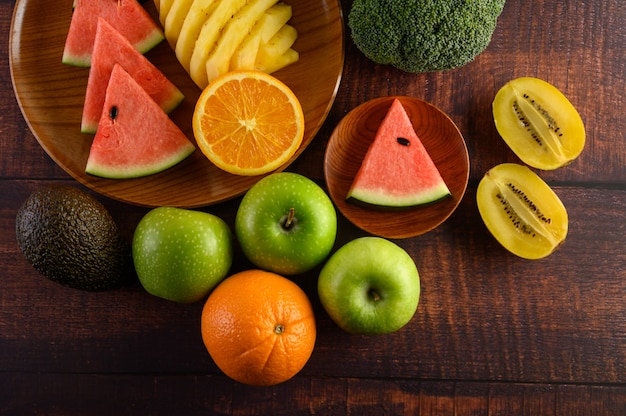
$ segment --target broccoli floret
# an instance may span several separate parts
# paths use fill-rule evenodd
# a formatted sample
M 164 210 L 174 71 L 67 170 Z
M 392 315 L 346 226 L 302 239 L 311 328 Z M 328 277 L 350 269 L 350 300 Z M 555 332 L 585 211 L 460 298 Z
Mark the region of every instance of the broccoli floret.
M 447 70 L 462 66 L 470 62 L 489 45 L 497 20 L 503 9 L 505 0 L 354 0 L 348 18 L 348 22 L 355 45 L 368 58 L 378 64 L 388 64 L 407 72 L 417 73 Z

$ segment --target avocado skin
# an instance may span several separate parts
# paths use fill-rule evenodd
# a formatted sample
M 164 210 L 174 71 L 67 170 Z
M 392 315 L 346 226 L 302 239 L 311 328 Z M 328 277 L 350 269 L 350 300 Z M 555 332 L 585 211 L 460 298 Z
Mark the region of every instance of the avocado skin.
M 16 235 L 18 246 L 30 264 L 39 272 L 49 279 L 66 286 L 87 291 L 104 291 L 122 286 L 129 279 L 130 251 L 127 244 L 123 241 L 116 223 L 103 205 L 93 197 L 85 192 L 74 187 L 62 185 L 47 185 L 37 190 L 26 199 L 16 215 Z

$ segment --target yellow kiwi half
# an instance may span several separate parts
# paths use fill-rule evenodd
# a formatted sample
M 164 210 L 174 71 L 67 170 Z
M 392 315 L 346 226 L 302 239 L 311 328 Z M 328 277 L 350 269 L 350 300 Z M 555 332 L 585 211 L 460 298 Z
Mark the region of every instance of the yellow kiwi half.
M 522 162 L 537 169 L 552 170 L 568 164 L 579 156 L 585 146 L 585 128 L 580 115 L 568 99 L 555 87 L 549 83 L 540 79 L 529 77 L 522 77 L 510 81 L 499 90 L 494 99 L 492 107 L 495 125 L 500 135 Z
M 565 240 L 568 230 L 568 215 L 565 207 L 554 191 L 539 176 L 526 166 L 513 163 L 504 163 L 491 168 L 481 180 L 477 189 L 477 203 L 480 214 L 487 228 L 500 244 L 515 255 L 527 259 L 541 259 L 553 253 Z

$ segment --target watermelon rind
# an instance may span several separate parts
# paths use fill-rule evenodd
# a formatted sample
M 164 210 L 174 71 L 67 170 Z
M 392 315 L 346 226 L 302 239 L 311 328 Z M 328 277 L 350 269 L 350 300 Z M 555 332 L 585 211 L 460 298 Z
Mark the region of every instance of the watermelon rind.
M 196 149 L 192 147 L 183 149 L 179 152 L 161 159 L 156 163 L 124 168 L 118 168 L 93 160 L 87 164 L 85 172 L 91 175 L 109 179 L 130 179 L 143 177 L 153 175 L 164 171 L 175 166 L 188 157 Z
M 120 65 L 116 64 L 113 69 L 106 93 L 106 97 L 99 124 L 91 146 L 85 169 L 86 174 L 113 179 L 123 179 L 143 177 L 161 172 L 181 162 L 195 151 L 195 146 L 150 96 Z
M 71 50 L 64 50 L 62 58 L 62 63 L 67 65 L 84 68 L 89 68 L 91 65 L 91 60 L 92 56 L 91 52 L 80 55 L 76 55 L 72 54 Z M 133 45 L 140 53 L 145 54 L 159 44 L 164 38 L 161 32 L 157 30 L 149 35 L 142 41 Z
M 105 19 L 116 29 L 126 37 L 140 53 L 144 54 L 153 48 L 165 39 L 163 32 L 157 24 L 143 7 L 135 0 L 120 0 L 114 1 L 92 0 L 76 0 L 73 5 L 72 15 L 62 55 L 62 63 L 69 65 L 81 67 L 90 67 L 92 51 L 97 26 L 97 22 L 100 17 Z
M 104 19 L 99 17 L 92 59 L 92 65 L 90 69 L 82 115 L 81 126 L 81 132 L 89 134 L 95 133 L 99 122 L 105 97 L 106 88 L 114 65 L 119 64 L 140 84 L 166 113 L 173 111 L 184 99 L 183 93 L 153 64 L 143 55 L 133 47 L 133 45 Z
M 365 204 L 377 206 L 401 208 L 431 204 L 446 198 L 451 195 L 449 189 L 445 183 L 441 183 L 436 186 L 426 190 L 422 190 L 419 194 L 401 195 L 390 195 L 386 190 L 380 189 L 353 188 L 349 194 L 349 198 L 353 199 Z

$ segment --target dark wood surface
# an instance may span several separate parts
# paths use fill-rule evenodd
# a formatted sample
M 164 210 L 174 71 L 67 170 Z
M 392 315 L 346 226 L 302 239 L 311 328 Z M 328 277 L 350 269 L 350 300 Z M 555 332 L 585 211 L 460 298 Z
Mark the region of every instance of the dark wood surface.
M 589 1 L 564 0 L 508 1 L 489 49 L 466 67 L 442 73 L 408 74 L 366 61 L 347 37 L 345 69 L 334 106 L 314 142 L 291 167 L 324 185 L 323 160 L 325 147 L 334 127 L 348 111 L 368 99 L 386 95 L 412 95 L 437 105 L 457 123 L 466 140 L 471 162 L 469 187 L 456 212 L 439 228 L 422 236 L 396 241 L 410 252 L 419 268 L 423 292 L 416 316 L 404 329 L 386 336 L 352 336 L 340 331 L 322 310 L 315 291 L 316 272 L 294 278 L 310 295 L 317 313 L 318 341 L 308 365 L 291 381 L 269 388 L 253 388 L 231 381 L 216 368 L 201 343 L 199 327 L 201 304 L 179 305 L 149 296 L 138 284 L 119 290 L 94 294 L 65 288 L 41 277 L 24 259 L 15 242 L 15 213 L 26 197 L 44 183 L 66 183 L 81 187 L 47 156 L 27 127 L 15 99 L 9 71 L 8 44 L 14 0 L 0 0 L 2 70 L 0 74 L 0 372 L 0 415 L 200 414 L 505 415 L 626 415 L 626 144 L 625 140 L 626 10 L 621 0 Z M 587 144 L 580 158 L 560 170 L 540 173 L 562 199 L 569 212 L 570 230 L 565 244 L 554 255 L 539 261 L 522 260 L 508 253 L 495 242 L 480 220 L 475 201 L 476 184 L 486 169 L 504 161 L 518 161 L 494 130 L 490 104 L 498 88 L 511 78 L 528 75 L 542 78 L 559 87 L 578 109 L 587 127 Z M 146 209 L 98 196 L 122 227 L 128 239 Z M 232 227 L 238 199 L 201 209 L 222 216 Z M 341 217 L 337 245 L 365 234 Z M 246 269 L 250 265 L 239 255 L 233 270 Z M 346 15 L 351 2 L 341 4 Z

